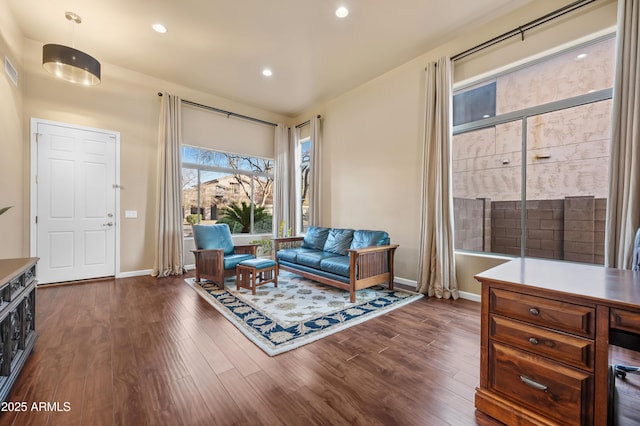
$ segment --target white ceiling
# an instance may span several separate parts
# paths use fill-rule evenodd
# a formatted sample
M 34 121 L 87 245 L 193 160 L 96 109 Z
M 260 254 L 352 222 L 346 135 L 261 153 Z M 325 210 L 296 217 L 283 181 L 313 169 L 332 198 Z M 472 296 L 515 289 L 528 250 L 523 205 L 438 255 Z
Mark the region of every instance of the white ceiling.
M 531 0 L 343 0 L 180 0 L 7 0 L 25 36 L 38 42 L 71 45 L 92 55 L 102 62 L 112 64 L 205 92 L 221 96 L 292 117 L 319 102 L 326 101 L 412 59 L 470 28 L 507 13 Z M 74 28 L 63 16 L 68 10 L 81 16 L 83 22 Z M 340 3 L 348 6 L 350 13 L 346 19 L 337 19 L 335 10 Z M 161 21 L 169 30 L 162 36 L 151 29 L 151 24 Z M 261 73 L 263 67 L 272 68 L 273 76 L 265 79 Z M 103 81 L 110 76 L 103 73 Z

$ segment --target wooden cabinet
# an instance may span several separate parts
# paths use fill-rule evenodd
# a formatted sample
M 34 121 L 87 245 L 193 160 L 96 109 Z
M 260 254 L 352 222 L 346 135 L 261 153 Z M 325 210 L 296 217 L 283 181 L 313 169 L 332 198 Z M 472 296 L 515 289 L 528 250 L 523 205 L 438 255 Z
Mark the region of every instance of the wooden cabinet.
M 607 425 L 612 406 L 608 398 L 611 381 L 609 371 L 609 344 L 615 344 L 633 336 L 640 339 L 640 274 L 594 265 L 526 258 L 518 258 L 477 275 L 476 279 L 482 283 L 480 384 L 476 391 L 475 404 L 477 409 L 509 425 Z
M 35 330 L 36 300 L 36 266 L 37 258 L 24 258 L 22 259 L 8 259 L 0 260 L 0 400 L 4 401 L 33 348 L 37 337 Z
M 594 382 L 593 371 L 595 309 L 531 295 L 526 293 L 509 291 L 490 287 L 489 292 L 489 340 L 488 391 L 500 394 L 503 398 L 517 402 L 520 406 L 559 423 L 567 425 L 590 425 L 593 417 L 592 408 L 588 403 L 592 398 Z

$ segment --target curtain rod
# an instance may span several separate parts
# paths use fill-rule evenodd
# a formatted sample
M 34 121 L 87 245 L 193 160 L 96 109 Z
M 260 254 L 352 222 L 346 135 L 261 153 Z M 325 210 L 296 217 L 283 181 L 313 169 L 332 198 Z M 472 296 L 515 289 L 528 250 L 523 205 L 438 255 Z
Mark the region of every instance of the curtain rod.
M 304 126 L 310 124 L 310 120 L 308 120 L 295 126 L 295 128 L 299 128 Z M 320 119 L 321 117 L 321 115 L 317 115 L 317 118 Z
M 536 19 L 503 34 L 480 44 L 474 47 L 457 54 L 451 57 L 452 62 L 463 58 L 515 36 L 520 35 L 524 41 L 524 32 L 578 9 L 597 0 L 579 0 L 574 2 Z
M 181 98 L 181 102 L 186 104 L 200 108 L 209 110 L 220 113 L 225 115 L 243 119 L 256 122 L 263 124 L 268 125 L 275 127 L 277 126 L 277 124 L 259 119 L 228 111 L 213 107 L 182 99 Z M 158 96 L 162 96 L 162 92 L 158 92 Z

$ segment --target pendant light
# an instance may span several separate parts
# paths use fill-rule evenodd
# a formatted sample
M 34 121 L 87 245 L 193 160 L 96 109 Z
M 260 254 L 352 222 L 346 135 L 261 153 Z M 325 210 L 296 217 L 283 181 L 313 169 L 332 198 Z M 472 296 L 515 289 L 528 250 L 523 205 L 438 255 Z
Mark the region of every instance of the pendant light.
M 73 83 L 88 85 L 96 85 L 100 83 L 101 73 L 101 65 L 95 58 L 73 47 L 69 47 L 57 44 L 47 44 L 43 46 L 43 68 L 57 77 Z M 68 21 L 72 22 L 75 30 L 75 24 L 81 24 L 81 17 L 72 12 L 66 12 L 65 17 Z

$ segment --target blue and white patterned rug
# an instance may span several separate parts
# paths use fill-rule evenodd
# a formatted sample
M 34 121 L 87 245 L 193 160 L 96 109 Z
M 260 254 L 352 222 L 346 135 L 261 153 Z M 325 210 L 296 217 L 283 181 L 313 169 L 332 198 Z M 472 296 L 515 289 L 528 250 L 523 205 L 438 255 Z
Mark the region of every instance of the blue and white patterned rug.
M 356 296 L 356 303 L 349 303 L 349 292 L 312 281 L 282 270 L 279 275 L 277 289 L 271 283 L 257 288 L 256 295 L 252 295 L 250 290 L 243 288 L 236 290 L 235 277 L 225 280 L 225 290 L 220 290 L 216 284 L 211 282 L 195 283 L 194 277 L 184 280 L 238 328 L 246 336 L 269 355 L 273 356 L 312 342 L 385 313 L 419 299 L 423 295 L 403 290 L 390 290 L 380 285 L 357 291 Z

